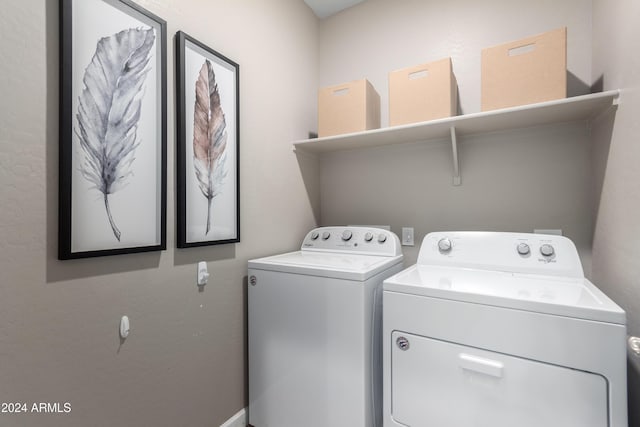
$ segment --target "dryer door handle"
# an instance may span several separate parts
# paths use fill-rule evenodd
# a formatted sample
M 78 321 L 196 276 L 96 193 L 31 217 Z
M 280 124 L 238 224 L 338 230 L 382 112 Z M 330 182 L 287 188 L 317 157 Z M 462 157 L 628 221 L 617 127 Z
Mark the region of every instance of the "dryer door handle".
M 463 353 L 459 353 L 458 358 L 460 367 L 465 370 L 472 371 L 480 373 L 499 378 L 503 377 L 503 370 L 504 366 L 502 362 L 479 357 Z

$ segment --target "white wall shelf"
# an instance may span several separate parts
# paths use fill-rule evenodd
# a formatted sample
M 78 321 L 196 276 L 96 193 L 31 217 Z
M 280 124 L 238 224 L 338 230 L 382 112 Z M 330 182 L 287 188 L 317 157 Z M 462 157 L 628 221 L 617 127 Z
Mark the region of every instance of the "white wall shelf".
M 399 144 L 440 139 L 450 140 L 453 154 L 453 185 L 460 185 L 460 174 L 458 160 L 457 139 L 462 136 L 517 129 L 583 120 L 590 120 L 617 103 L 619 90 L 608 91 L 546 102 L 484 112 L 476 113 L 405 125 L 319 138 L 296 141 L 292 144 L 296 152 L 320 153 Z

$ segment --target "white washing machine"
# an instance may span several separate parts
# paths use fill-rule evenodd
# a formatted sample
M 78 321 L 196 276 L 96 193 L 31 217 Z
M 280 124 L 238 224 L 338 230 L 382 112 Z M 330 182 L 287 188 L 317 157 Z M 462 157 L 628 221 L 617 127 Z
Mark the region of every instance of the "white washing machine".
M 381 384 L 381 318 L 382 280 L 402 270 L 402 258 L 399 238 L 389 231 L 375 228 L 357 227 L 322 227 L 311 231 L 305 237 L 300 251 L 249 261 L 248 317 L 249 401 L 249 424 L 255 427 L 372 427 L 381 425 L 382 409 Z
M 384 365 L 384 426 L 442 427 L 627 427 L 626 380 L 626 327 L 625 312 L 585 278 L 575 246 L 566 237 L 532 234 L 481 232 L 445 232 L 428 234 L 422 242 L 417 264 L 384 281 L 384 310 L 383 331 Z

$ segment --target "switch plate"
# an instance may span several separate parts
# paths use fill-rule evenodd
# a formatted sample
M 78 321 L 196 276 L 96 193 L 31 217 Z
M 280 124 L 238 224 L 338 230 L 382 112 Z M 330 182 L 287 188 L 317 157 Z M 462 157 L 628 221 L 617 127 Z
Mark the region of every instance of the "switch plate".
M 401 244 L 404 246 L 414 246 L 414 228 L 412 227 L 403 227 L 402 230 L 402 235 Z

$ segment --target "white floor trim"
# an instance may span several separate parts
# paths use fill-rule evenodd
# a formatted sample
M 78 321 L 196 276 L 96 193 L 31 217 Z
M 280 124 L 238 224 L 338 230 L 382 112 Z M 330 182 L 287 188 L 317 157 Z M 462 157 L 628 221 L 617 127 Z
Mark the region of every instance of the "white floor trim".
M 246 411 L 244 408 L 230 418 L 219 427 L 246 427 L 247 425 L 246 415 Z

